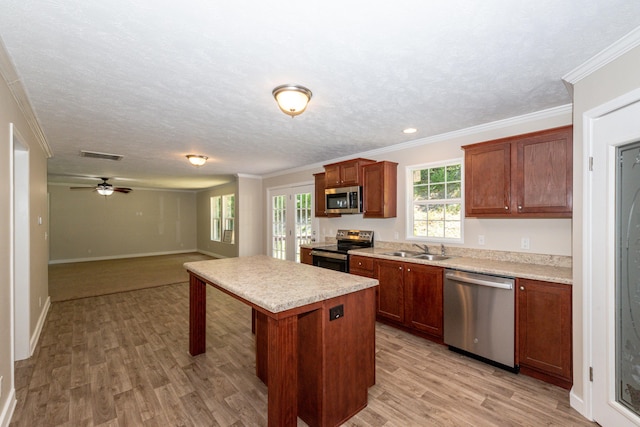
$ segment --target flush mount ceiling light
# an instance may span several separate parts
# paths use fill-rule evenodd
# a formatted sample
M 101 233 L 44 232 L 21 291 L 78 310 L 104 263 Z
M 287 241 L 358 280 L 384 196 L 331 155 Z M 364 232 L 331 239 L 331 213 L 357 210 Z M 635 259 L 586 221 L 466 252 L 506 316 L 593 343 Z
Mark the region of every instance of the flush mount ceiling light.
M 302 86 L 296 85 L 286 84 L 277 87 L 273 89 L 272 93 L 277 102 L 280 109 L 286 114 L 291 116 L 292 118 L 304 112 L 312 96 L 312 92 L 308 89 Z
M 208 158 L 207 156 L 190 154 L 186 156 L 186 157 L 192 165 L 197 166 L 201 166 L 205 164 Z
M 403 130 L 403 133 L 408 134 L 412 134 L 417 132 L 417 129 L 415 128 L 407 128 Z

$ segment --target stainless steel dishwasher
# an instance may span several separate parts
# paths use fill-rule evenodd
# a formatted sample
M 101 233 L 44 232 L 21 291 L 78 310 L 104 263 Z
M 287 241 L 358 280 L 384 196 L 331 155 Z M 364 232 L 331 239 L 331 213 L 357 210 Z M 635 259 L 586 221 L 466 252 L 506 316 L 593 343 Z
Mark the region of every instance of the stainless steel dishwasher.
M 444 290 L 444 342 L 450 349 L 467 354 L 509 370 L 517 372 L 515 364 L 515 294 L 513 278 L 488 275 L 446 269 L 445 273 Z

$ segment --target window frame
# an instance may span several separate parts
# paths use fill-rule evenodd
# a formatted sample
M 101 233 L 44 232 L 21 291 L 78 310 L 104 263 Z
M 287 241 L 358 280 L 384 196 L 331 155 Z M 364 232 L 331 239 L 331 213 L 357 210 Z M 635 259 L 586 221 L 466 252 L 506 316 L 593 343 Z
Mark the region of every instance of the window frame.
M 464 217 L 465 208 L 464 203 L 465 199 L 464 176 L 464 158 L 456 158 L 442 161 L 418 164 L 406 166 L 406 210 L 406 225 L 405 236 L 406 240 L 410 241 L 463 244 L 464 242 L 464 225 L 465 215 Z M 425 202 L 419 203 L 424 205 L 435 204 L 440 204 L 453 201 L 460 204 L 460 238 L 418 236 L 414 235 L 414 206 L 413 195 L 414 191 L 413 176 L 414 171 L 457 165 L 460 164 L 460 198 L 452 199 L 439 199 L 433 202 Z
M 231 244 L 235 244 L 235 193 L 229 193 L 229 194 L 210 196 L 210 240 L 217 242 Z M 232 227 L 231 241 L 229 242 L 224 241 L 224 224 L 228 224 L 230 220 Z M 233 197 L 233 216 L 228 216 L 226 205 L 228 197 Z

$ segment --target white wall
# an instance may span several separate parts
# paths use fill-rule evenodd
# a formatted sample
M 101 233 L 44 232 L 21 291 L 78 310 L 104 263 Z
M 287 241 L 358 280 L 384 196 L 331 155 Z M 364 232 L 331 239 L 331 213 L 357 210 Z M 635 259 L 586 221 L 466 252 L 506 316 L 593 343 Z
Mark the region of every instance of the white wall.
M 463 159 L 464 153 L 460 146 L 572 124 L 571 107 L 567 106 L 526 116 L 488 124 L 440 136 L 398 145 L 372 152 L 356 154 L 350 157 L 363 157 L 375 160 L 388 160 L 398 163 L 397 217 L 388 219 L 364 219 L 362 215 L 344 215 L 339 218 L 319 218 L 319 239 L 334 237 L 337 229 L 349 228 L 373 230 L 377 241 L 406 242 L 407 185 L 406 174 L 406 167 L 416 165 L 453 159 Z M 571 256 L 572 250 L 571 242 L 572 224 L 571 219 L 485 219 L 469 218 L 464 221 L 464 247 L 492 250 Z M 324 170 L 317 165 L 306 170 L 297 170 L 292 173 L 269 177 L 264 180 L 264 189 L 312 180 L 312 174 Z M 521 249 L 521 237 L 530 237 L 530 247 L 528 251 Z M 481 246 L 477 243 L 479 234 L 485 236 L 485 245 Z M 330 159 L 326 164 L 335 161 Z
M 57 185 L 49 184 L 51 216 L 51 262 L 65 262 L 184 252 L 196 250 L 196 193 L 192 191 L 166 190 L 134 189 L 130 194 L 118 193 L 105 197 L 89 190 L 70 191 L 69 185 Z

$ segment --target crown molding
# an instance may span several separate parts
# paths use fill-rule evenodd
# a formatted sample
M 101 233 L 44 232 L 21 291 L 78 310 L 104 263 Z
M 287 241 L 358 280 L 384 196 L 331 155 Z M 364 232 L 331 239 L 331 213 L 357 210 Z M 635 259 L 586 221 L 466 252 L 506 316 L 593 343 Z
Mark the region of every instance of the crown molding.
M 322 168 L 324 164 L 328 164 L 352 159 L 355 157 L 369 157 L 416 147 L 434 143 L 477 134 L 484 132 L 551 118 L 557 117 L 568 114 L 572 114 L 573 107 L 572 103 L 560 106 L 551 108 L 532 113 L 496 121 L 463 129 L 393 145 L 329 160 L 322 162 L 276 172 L 263 176 L 265 179 L 318 168 Z
M 573 97 L 573 86 L 580 81 L 626 53 L 632 49 L 640 45 L 640 27 L 637 27 L 610 46 L 594 56 L 562 77 L 562 80 Z
M 53 153 L 30 102 L 26 91 L 10 58 L 10 56 L 1 38 L 0 39 L 0 74 L 4 79 L 18 106 L 27 121 L 28 125 L 45 154 L 47 158 L 51 158 Z

